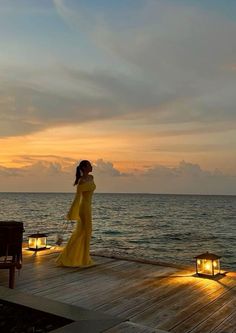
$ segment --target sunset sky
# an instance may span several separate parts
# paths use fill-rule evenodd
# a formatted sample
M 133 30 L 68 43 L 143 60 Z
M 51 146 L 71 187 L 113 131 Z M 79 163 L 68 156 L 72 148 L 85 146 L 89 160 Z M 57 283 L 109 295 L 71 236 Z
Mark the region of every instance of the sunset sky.
M 73 192 L 74 169 L 81 159 L 92 160 L 98 192 L 196 193 L 203 194 L 236 194 L 236 0 L 44 0 L 0 0 L 0 156 L 0 191 L 26 191 Z

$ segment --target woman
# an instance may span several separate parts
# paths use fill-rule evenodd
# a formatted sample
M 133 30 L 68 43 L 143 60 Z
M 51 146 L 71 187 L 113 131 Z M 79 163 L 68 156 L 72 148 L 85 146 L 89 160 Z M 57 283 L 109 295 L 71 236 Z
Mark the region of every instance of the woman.
M 90 162 L 86 160 L 82 160 L 76 170 L 76 178 L 73 186 L 77 185 L 77 191 L 73 202 L 69 211 L 67 215 L 67 220 L 73 220 L 77 221 L 76 229 L 73 232 L 68 242 L 56 261 L 59 265 L 63 266 L 74 267 L 87 267 L 93 265 L 93 262 L 90 256 L 90 244 L 92 229 L 91 204 L 92 196 L 96 186 L 94 183 L 93 176 L 88 174 L 92 171 L 92 166 Z

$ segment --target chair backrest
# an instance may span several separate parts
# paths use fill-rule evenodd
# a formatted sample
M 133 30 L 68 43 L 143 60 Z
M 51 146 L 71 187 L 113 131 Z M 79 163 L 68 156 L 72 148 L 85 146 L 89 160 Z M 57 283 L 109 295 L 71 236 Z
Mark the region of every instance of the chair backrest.
M 23 233 L 24 231 L 23 222 L 13 221 L 0 221 L 0 257 L 3 256 L 11 256 L 17 259 L 18 260 L 20 260 L 22 256 L 22 251 Z

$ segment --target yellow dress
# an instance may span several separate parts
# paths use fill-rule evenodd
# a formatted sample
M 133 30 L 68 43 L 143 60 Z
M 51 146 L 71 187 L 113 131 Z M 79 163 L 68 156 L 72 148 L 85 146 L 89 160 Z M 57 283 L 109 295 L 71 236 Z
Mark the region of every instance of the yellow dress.
M 61 266 L 76 267 L 87 267 L 93 265 L 93 262 L 90 256 L 90 244 L 92 229 L 92 225 L 91 202 L 93 193 L 96 187 L 93 181 L 91 181 L 84 183 L 77 185 L 77 192 L 75 196 L 74 200 L 69 211 L 67 215 L 67 220 L 76 220 L 77 222 L 76 227 L 66 245 L 57 259 L 56 263 Z

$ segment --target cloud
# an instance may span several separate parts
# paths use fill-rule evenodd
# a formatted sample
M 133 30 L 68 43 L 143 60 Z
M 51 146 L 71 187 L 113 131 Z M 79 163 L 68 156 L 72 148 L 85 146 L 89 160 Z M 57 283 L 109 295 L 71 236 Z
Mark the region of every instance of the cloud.
M 194 194 L 222 194 L 235 195 L 236 191 L 236 175 L 232 176 L 224 174 L 219 170 L 217 169 L 213 171 L 204 170 L 197 164 L 181 161 L 178 166 L 172 168 L 164 166 L 155 166 L 147 169 L 147 170 L 138 176 L 139 187 L 136 186 L 137 190 L 141 188 L 141 192 L 165 193 Z M 136 188 L 134 183 L 132 188 Z
M 11 136 L 22 135 L 36 132 L 51 127 L 84 122 L 107 117 L 108 107 L 109 101 L 101 98 L 86 96 L 86 94 L 77 92 L 72 96 L 67 97 L 54 92 L 42 90 L 37 88 L 26 87 L 20 84 L 16 85 L 9 85 L 0 92 L 0 117 L 1 121 L 0 126 L 0 136 Z
M 21 0 L 20 4 L 20 6 L 18 1 L 16 0 L 13 0 L 9 1 L 1 1 L 1 14 L 6 15 L 15 14 L 19 15 L 19 14 L 23 15 L 28 14 L 37 14 L 48 15 L 52 13 L 52 6 L 49 2 L 43 1 Z
M 0 136 L 23 135 L 40 131 L 51 127 L 116 118 L 130 119 L 135 122 L 141 119 L 148 126 L 173 124 L 172 133 L 183 132 L 188 135 L 188 130 L 180 128 L 180 124 L 191 124 L 191 133 L 201 133 L 201 131 L 227 131 L 236 121 L 235 107 L 236 103 L 236 84 L 234 68 L 236 49 L 236 22 L 218 14 L 196 6 L 168 1 L 122 1 L 117 2 L 103 1 L 104 6 L 99 7 L 92 1 L 72 1 L 54 0 L 53 3 L 59 15 L 69 26 L 71 36 L 79 43 L 82 36 L 102 54 L 102 66 L 95 56 L 90 68 L 80 68 L 80 61 L 76 67 L 65 57 L 63 61 L 56 57 L 50 60 L 50 67 L 43 57 L 37 67 L 15 65 L 1 70 L 2 81 L 0 88 Z M 76 40 L 78 31 L 80 36 Z
M 93 172 L 97 188 L 97 192 L 143 193 L 190 194 L 219 194 L 236 195 L 236 175 L 227 175 L 216 169 L 212 171 L 202 169 L 200 165 L 182 161 L 175 167 L 170 167 L 157 165 L 153 166 L 147 166 L 143 171 L 137 170 L 128 173 L 124 173 L 114 166 L 112 162 L 99 159 L 93 162 Z M 25 159 L 32 162 L 23 168 L 12 168 L 0 167 L 0 191 L 16 191 L 25 192 L 29 191 L 38 192 L 74 192 L 73 184 L 76 167 L 79 161 L 56 157 L 54 161 L 52 156 L 43 160 L 41 155 L 39 162 L 35 156 Z
M 13 168 L 9 168 L 1 166 L 0 167 L 0 177 L 5 178 L 5 179 L 9 177 L 19 177 L 24 175 L 24 173 L 21 169 Z
M 174 153 L 183 152 L 187 153 L 206 152 L 217 152 L 221 151 L 224 152 L 226 148 L 230 145 L 228 143 L 226 144 L 212 144 L 204 143 L 200 144 L 186 143 L 180 143 L 178 144 L 174 143 L 172 144 L 162 144 L 159 146 L 155 148 L 153 148 L 153 151 L 164 152 L 170 152 L 168 153 L 176 152 Z
M 0 167 L 0 184 L 1 182 L 0 191 L 3 192 L 50 192 L 70 192 L 72 188 L 72 181 L 71 177 L 74 170 L 75 161 L 71 162 L 68 167 L 68 161 L 63 158 L 56 157 L 54 161 L 50 161 L 51 157 L 46 157 L 43 160 L 42 157 L 30 156 L 26 157 L 20 158 L 19 156 L 19 160 L 23 160 L 29 164 L 25 166 L 20 168 L 14 168 Z
M 96 175 L 100 176 L 101 175 L 111 177 L 109 176 L 114 177 L 124 176 L 126 175 L 125 173 L 121 173 L 118 169 L 114 168 L 113 163 L 104 161 L 103 159 L 98 159 L 95 163 L 94 167 L 94 171 Z
M 177 167 L 171 168 L 163 166 L 158 166 L 148 169 L 144 174 L 145 177 L 151 177 L 155 176 L 157 177 L 161 177 L 165 176 L 174 178 L 185 177 L 191 177 L 195 178 L 209 176 L 214 175 L 214 173 L 207 171 L 203 171 L 199 165 L 197 164 L 188 163 L 184 161 L 181 161 Z
M 141 105 L 145 108 L 151 106 L 148 101 L 153 100 L 154 111 L 157 115 L 157 120 L 163 120 L 162 115 L 158 118 L 158 108 L 165 102 L 171 102 L 182 99 L 184 105 L 176 105 L 170 110 L 165 110 L 165 118 L 167 122 L 173 121 L 180 122 L 221 122 L 222 120 L 235 121 L 234 107 L 236 100 L 234 92 L 236 88 L 235 75 L 224 67 L 235 62 L 236 48 L 236 23 L 217 13 L 196 6 L 183 4 L 170 1 L 148 1 L 138 2 L 137 6 L 128 7 L 135 2 L 130 1 L 126 4 L 129 20 L 125 14 L 123 6 L 117 6 L 112 15 L 109 5 L 94 10 L 93 6 L 87 6 L 83 3 L 55 0 L 54 3 L 61 16 L 76 29 L 84 30 L 89 38 L 97 45 L 130 65 L 133 70 L 144 81 Z M 156 98 L 150 99 L 149 92 L 150 85 L 152 91 Z
M 142 112 L 143 108 L 152 108 L 160 102 L 167 101 L 169 97 L 156 95 L 151 86 L 147 88 L 148 84 L 124 75 L 100 71 L 91 73 L 69 68 L 64 68 L 54 72 L 60 81 L 64 81 L 64 86 L 59 88 L 47 83 L 43 87 L 43 82 L 36 83 L 37 73 L 30 72 L 29 82 L 23 82 L 13 79 L 2 85 L 0 92 L 0 120 L 1 118 L 0 130 L 1 136 L 8 136 L 21 135 L 36 132 L 51 127 L 97 120 L 108 119 L 138 112 Z M 65 82 L 69 82 L 67 86 Z

